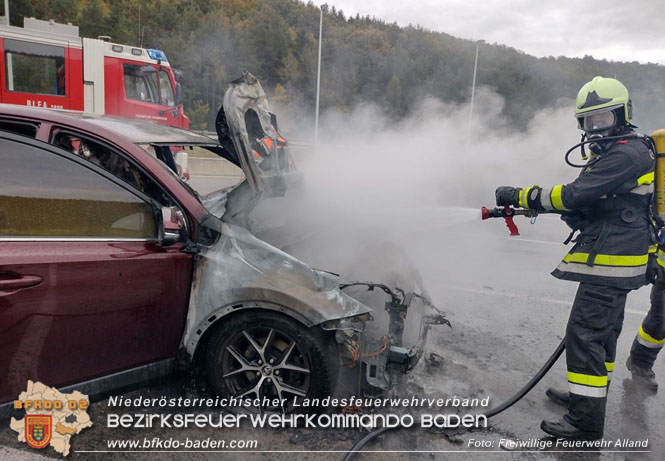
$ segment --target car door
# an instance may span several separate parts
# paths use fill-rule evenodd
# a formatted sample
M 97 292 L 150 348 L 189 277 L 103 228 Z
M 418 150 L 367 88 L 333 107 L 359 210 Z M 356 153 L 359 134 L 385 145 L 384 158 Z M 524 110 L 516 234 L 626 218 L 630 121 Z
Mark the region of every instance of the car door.
M 192 271 L 192 256 L 180 251 L 182 244 L 159 246 L 155 200 L 99 167 L 62 149 L 18 135 L 0 132 L 0 403 L 13 399 L 25 388 L 27 379 L 53 386 L 70 384 L 175 356 L 184 326 Z

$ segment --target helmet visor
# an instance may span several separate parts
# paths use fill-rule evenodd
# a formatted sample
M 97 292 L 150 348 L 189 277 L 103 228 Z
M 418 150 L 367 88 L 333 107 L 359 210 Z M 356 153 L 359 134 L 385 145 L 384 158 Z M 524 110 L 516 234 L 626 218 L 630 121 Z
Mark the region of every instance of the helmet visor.
M 601 131 L 611 128 L 616 122 L 616 116 L 614 111 L 605 111 L 599 113 L 597 112 L 583 117 L 583 121 L 582 126 L 584 131 L 588 132 L 592 132 Z

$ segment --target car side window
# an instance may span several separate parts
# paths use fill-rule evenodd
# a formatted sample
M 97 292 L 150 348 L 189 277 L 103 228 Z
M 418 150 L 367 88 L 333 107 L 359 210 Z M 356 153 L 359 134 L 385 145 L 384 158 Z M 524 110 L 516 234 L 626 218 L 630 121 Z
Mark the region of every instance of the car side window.
M 147 175 L 131 162 L 111 147 L 73 132 L 63 130 L 59 130 L 52 137 L 51 143 L 77 155 L 82 158 L 102 168 L 128 184 L 132 187 L 154 199 L 163 206 L 169 207 L 174 205 L 171 200 L 155 182 L 152 178 Z
M 5 119 L 0 119 L 0 130 L 8 131 L 14 133 L 33 138 L 35 138 L 38 130 L 38 125 L 34 123 Z
M 57 46 L 41 44 L 4 38 L 5 64 L 6 90 L 29 93 L 65 96 L 66 92 L 66 81 L 65 48 Z
M 157 227 L 152 205 L 138 195 L 127 190 L 99 172 L 67 157 L 35 146 L 8 139 L 0 139 L 0 239 L 5 237 L 95 238 L 157 240 Z

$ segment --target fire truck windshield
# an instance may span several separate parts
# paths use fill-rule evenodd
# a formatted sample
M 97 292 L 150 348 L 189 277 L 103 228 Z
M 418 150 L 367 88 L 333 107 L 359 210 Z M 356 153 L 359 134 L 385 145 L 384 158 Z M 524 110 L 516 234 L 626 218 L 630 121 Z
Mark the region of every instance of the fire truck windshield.
M 175 106 L 175 101 L 173 89 L 170 78 L 166 71 L 160 69 L 159 72 L 153 66 L 147 65 L 139 65 L 123 63 L 124 82 L 126 97 L 129 99 L 172 107 Z
M 159 79 L 160 93 L 161 101 L 163 105 L 171 106 L 175 106 L 175 101 L 173 89 L 171 85 L 171 81 L 168 74 L 163 70 L 159 70 Z

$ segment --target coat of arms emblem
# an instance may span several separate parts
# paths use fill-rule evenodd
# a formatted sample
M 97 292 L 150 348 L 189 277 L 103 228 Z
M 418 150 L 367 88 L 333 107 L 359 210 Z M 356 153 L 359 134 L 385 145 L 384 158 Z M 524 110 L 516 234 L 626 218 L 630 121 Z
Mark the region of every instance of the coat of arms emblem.
M 25 415 L 25 438 L 29 446 L 39 449 L 48 446 L 52 435 L 52 415 Z

